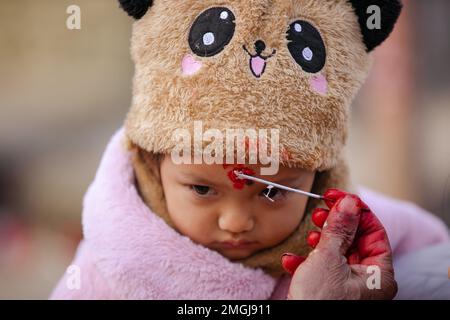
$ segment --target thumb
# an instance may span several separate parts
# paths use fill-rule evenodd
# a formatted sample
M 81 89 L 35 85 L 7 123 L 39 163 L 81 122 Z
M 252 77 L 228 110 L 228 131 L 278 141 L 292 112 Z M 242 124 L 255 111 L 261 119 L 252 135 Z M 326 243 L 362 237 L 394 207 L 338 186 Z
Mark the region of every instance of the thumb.
M 347 195 L 338 201 L 337 201 L 334 207 L 331 209 L 325 225 L 323 228 L 321 238 L 319 243 L 316 249 L 323 249 L 330 250 L 333 252 L 338 252 L 342 255 L 345 255 L 347 251 L 353 243 L 360 219 L 361 209 L 361 201 L 356 195 Z

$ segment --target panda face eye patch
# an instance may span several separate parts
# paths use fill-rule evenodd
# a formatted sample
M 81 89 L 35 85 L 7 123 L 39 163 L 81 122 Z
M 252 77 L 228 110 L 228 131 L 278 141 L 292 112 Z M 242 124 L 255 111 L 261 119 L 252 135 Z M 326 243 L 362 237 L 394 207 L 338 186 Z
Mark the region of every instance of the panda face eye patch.
M 224 7 L 213 7 L 200 14 L 192 25 L 189 36 L 189 44 L 192 51 L 197 55 L 203 57 L 210 57 L 216 55 L 221 52 L 232 39 L 235 32 L 235 17 L 232 11 Z
M 298 20 L 291 24 L 287 32 L 288 48 L 293 58 L 305 72 L 312 73 L 316 73 L 322 70 L 326 61 L 326 51 L 324 42 L 318 30 L 313 25 L 306 21 Z

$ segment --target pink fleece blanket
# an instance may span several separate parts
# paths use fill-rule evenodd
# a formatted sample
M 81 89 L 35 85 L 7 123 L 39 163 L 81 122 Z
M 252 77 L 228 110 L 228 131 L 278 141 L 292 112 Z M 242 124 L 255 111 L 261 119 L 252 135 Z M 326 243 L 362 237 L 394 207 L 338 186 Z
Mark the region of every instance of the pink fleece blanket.
M 127 152 L 123 144 L 124 130 L 120 129 L 111 140 L 105 152 L 95 178 L 84 198 L 83 219 L 82 218 L 84 238 L 69 271 L 65 273 L 52 294 L 52 299 L 269 299 L 285 299 L 290 278 L 284 277 L 278 282 L 260 270 L 248 268 L 238 263 L 233 263 L 219 254 L 193 242 L 189 238 L 182 236 L 166 225 L 164 221 L 150 211 L 140 198 L 135 187 L 133 169 L 131 163 L 131 154 Z M 423 210 L 412 204 L 391 199 L 365 189 L 361 189 L 361 197 L 379 217 L 387 229 L 395 255 L 398 256 L 437 243 L 448 240 L 448 233 L 444 225 L 437 219 Z M 79 274 L 80 282 L 76 279 Z

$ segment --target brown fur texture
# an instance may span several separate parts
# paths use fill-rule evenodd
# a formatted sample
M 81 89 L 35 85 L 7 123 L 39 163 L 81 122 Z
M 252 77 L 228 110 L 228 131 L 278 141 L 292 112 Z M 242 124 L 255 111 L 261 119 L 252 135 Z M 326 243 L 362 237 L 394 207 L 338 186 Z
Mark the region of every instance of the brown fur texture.
M 321 194 L 328 188 L 338 188 L 351 191 L 348 168 L 343 157 L 343 148 L 346 142 L 351 102 L 367 75 L 371 59 L 362 40 L 358 18 L 347 0 L 212 0 L 208 1 L 186 0 L 157 0 L 143 18 L 134 23 L 131 52 L 135 65 L 132 106 L 125 124 L 130 147 L 135 153 L 134 161 L 137 183 L 144 201 L 171 226 L 159 175 L 158 154 L 170 154 L 176 143 L 172 138 L 174 130 L 182 128 L 192 131 L 194 121 L 203 121 L 204 130 L 212 128 L 222 130 L 238 128 L 280 129 L 280 147 L 289 156 L 281 160 L 282 164 L 318 171 L 312 192 Z M 188 39 L 190 27 L 198 15 L 214 5 L 228 7 L 236 16 L 235 36 L 222 52 L 212 57 L 195 57 L 204 65 L 195 75 L 187 76 L 181 72 L 181 61 L 186 54 L 191 54 Z M 304 72 L 290 54 L 287 46 L 286 29 L 296 19 L 306 20 L 318 29 L 325 43 L 327 54 L 326 64 L 321 72 L 329 82 L 327 95 L 321 95 L 311 89 L 310 78 L 315 75 Z M 294 233 L 278 246 L 257 253 L 241 262 L 252 267 L 260 267 L 273 276 L 281 275 L 280 255 L 285 252 L 307 255 L 306 234 L 313 228 L 310 217 L 312 210 L 321 204 L 316 200 L 310 199 L 302 222 Z M 268 60 L 266 70 L 261 78 L 256 78 L 249 69 L 249 56 L 243 49 L 243 45 L 251 49 L 258 38 L 266 43 L 266 56 L 275 48 L 276 54 Z

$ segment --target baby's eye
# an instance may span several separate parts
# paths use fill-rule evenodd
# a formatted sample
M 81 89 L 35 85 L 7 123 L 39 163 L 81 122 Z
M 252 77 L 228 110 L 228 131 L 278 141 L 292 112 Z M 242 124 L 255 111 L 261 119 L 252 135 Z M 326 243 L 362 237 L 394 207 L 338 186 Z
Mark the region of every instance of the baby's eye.
M 267 187 L 267 188 L 263 190 L 259 195 L 269 199 L 270 200 L 274 201 L 282 199 L 284 196 L 283 190 L 279 189 L 275 187 Z
M 191 188 L 193 191 L 199 195 L 203 196 L 208 195 L 214 194 L 214 190 L 211 187 L 199 185 L 192 185 Z

